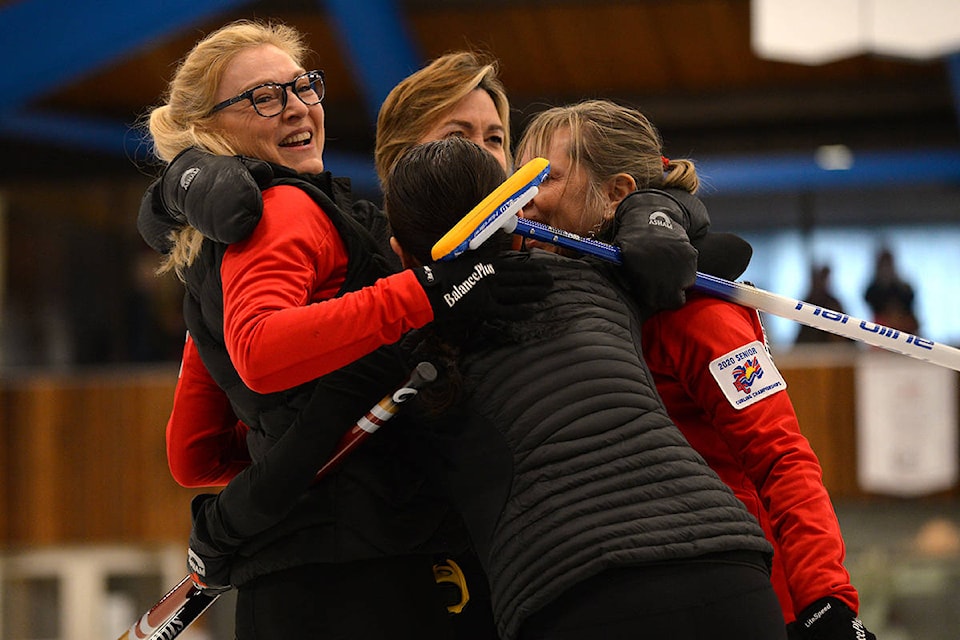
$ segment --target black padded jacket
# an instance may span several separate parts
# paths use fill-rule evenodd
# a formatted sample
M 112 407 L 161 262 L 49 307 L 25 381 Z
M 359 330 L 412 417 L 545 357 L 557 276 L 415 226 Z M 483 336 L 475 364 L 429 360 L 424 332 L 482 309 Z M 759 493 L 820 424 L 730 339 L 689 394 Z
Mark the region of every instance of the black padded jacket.
M 461 512 L 489 578 L 498 630 L 504 640 L 515 639 L 524 620 L 574 585 L 609 568 L 684 560 L 717 553 L 751 551 L 768 558 L 772 552 L 757 522 L 685 439 L 666 413 L 641 353 L 640 328 L 635 312 L 610 278 L 584 262 L 534 250 L 531 258 L 548 264 L 556 286 L 531 320 L 498 329 L 488 325 L 482 335 L 474 335 L 456 358 L 460 380 L 459 400 L 431 420 L 434 469 Z
M 231 567 L 230 583 L 238 587 L 261 575 L 310 562 L 342 562 L 387 556 L 452 552 L 465 548 L 466 542 L 459 521 L 411 459 L 415 442 L 404 436 L 403 415 L 396 422 L 345 459 L 337 469 L 300 495 L 278 523 L 242 541 Z M 197 259 L 186 272 L 185 319 L 207 369 L 229 397 L 236 414 L 251 427 L 247 442 L 254 462 L 262 459 L 294 423 L 310 436 L 310 449 L 317 452 L 316 469 L 326 460 L 342 433 L 352 425 L 342 418 L 359 418 L 408 376 L 407 363 L 397 347 L 385 346 L 341 369 L 290 390 L 268 394 L 255 393 L 244 385 L 229 359 L 223 339 L 223 302 L 219 266 L 227 245 L 207 237 Z M 349 258 L 346 278 L 340 294 L 366 286 L 397 268 L 391 251 L 385 248 L 388 235 L 384 217 L 372 205 L 352 204 L 344 181 L 334 180 L 327 174 L 304 176 L 275 165 L 273 182 L 263 188 L 281 184 L 298 186 L 312 197 L 334 223 L 346 245 Z M 249 497 L 242 492 L 225 492 L 222 496 L 237 496 L 237 508 L 224 507 L 234 513 L 244 513 Z M 140 223 L 140 228 L 166 235 L 171 225 L 162 220 L 151 224 Z M 165 215 L 155 205 L 142 208 L 140 218 Z M 226 540 L 236 539 L 236 531 L 211 532 L 212 537 Z M 189 220 L 202 231 L 211 227 L 208 220 Z M 163 249 L 163 237 L 150 237 L 148 244 Z M 262 493 L 270 488 L 260 485 L 256 489 Z M 256 219 L 246 221 L 253 229 Z

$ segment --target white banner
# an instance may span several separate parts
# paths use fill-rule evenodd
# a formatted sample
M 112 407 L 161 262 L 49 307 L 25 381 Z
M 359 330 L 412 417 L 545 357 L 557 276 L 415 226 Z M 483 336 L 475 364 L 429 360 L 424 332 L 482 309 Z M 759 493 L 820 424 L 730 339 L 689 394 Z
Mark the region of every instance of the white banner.
M 754 52 L 761 58 L 811 65 L 824 64 L 848 57 L 869 53 L 915 59 L 928 59 L 951 54 L 960 50 L 960 3 L 955 0 L 807 0 L 800 2 L 785 0 L 751 0 L 751 41 Z
M 863 491 L 907 497 L 918 496 L 948 489 L 956 484 L 958 477 L 958 373 L 954 371 L 894 354 L 870 351 L 859 355 L 856 371 L 857 443 L 858 481 Z

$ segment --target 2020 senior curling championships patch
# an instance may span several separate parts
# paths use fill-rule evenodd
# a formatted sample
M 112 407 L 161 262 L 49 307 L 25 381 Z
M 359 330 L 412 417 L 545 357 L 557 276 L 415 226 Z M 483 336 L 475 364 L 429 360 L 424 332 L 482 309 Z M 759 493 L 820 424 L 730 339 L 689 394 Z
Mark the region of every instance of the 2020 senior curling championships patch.
M 786 390 L 786 382 L 776 367 L 764 344 L 759 341 L 754 341 L 736 349 L 712 361 L 709 366 L 710 371 L 728 400 L 735 409 L 740 410 L 770 395 Z

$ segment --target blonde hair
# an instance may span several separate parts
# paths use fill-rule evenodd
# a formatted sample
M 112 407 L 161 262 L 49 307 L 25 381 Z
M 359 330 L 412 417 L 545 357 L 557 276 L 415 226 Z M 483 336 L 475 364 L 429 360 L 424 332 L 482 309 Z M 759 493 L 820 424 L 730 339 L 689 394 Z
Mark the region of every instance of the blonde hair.
M 402 81 L 390 92 L 382 105 L 378 116 L 375 151 L 375 167 L 382 186 L 397 160 L 409 148 L 419 143 L 424 133 L 459 101 L 475 89 L 482 89 L 491 97 L 504 127 L 504 144 L 508 165 L 513 164 L 510 152 L 509 103 L 503 84 L 499 79 L 497 61 L 483 52 L 459 51 L 443 55 Z
M 569 131 L 570 137 L 569 157 L 573 168 L 582 167 L 591 179 L 587 205 L 591 211 L 602 211 L 603 185 L 619 173 L 626 173 L 636 180 L 636 189 L 655 188 L 675 188 L 695 193 L 700 185 L 693 161 L 682 159 L 665 161 L 661 137 L 654 125 L 638 110 L 605 100 L 588 100 L 576 104 L 548 109 L 534 116 L 527 126 L 517 146 L 517 156 L 534 157 L 546 154 L 552 139 L 559 131 Z
M 216 93 L 226 68 L 236 55 L 248 49 L 265 45 L 272 45 L 288 54 L 295 63 L 302 66 L 305 58 L 309 53 L 304 37 L 297 30 L 282 23 L 238 20 L 220 28 L 201 39 L 179 63 L 168 86 L 163 103 L 149 110 L 146 124 L 155 155 L 166 162 L 170 162 L 180 152 L 190 147 L 197 147 L 218 155 L 235 155 L 234 145 L 226 135 L 213 126 L 214 115 L 210 113 L 216 101 Z M 199 231 L 188 225 L 172 233 L 173 247 L 162 262 L 158 272 L 164 273 L 173 269 L 182 280 L 184 271 L 198 255 L 203 239 Z

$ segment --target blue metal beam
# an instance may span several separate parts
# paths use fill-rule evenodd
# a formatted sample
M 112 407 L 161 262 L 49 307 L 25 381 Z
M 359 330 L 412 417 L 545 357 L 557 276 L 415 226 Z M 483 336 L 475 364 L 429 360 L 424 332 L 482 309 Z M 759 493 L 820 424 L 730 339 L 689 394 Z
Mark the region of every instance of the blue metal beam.
M 7 107 L 19 107 L 63 84 L 69 83 L 93 70 L 108 64 L 159 39 L 229 9 L 245 4 L 250 0 L 151 0 L 132 2 L 128 0 L 101 0 L 94 5 L 72 0 L 22 0 L 0 8 L 0 42 L 4 43 L 4 69 L 0 77 L 0 92 Z
M 124 0 L 103 0 L 94 7 L 70 0 L 23 0 L 0 8 L 0 42 L 4 42 L 6 59 L 0 78 L 0 95 L 4 96 L 5 111 L 0 112 L 0 134 L 35 141 L 42 140 L 61 145 L 143 158 L 146 148 L 137 133 L 118 123 L 65 115 L 29 113 L 29 102 L 63 85 L 177 32 L 229 9 L 249 2 L 249 0 L 150 0 L 139 2 Z
M 784 191 L 788 192 L 850 188 L 888 187 L 899 184 L 935 184 L 939 183 L 960 184 L 960 148 L 947 149 L 915 149 L 853 153 L 850 169 L 830 170 L 822 168 L 815 160 L 814 154 L 778 154 L 750 156 L 732 156 L 697 158 L 697 168 L 705 194 L 722 195 Z
M 326 9 L 334 27 L 334 32 L 340 36 L 346 59 L 351 62 L 363 94 L 369 118 L 375 123 L 380 106 L 387 95 L 397 83 L 421 66 L 422 58 L 409 34 L 404 17 L 398 8 L 395 0 L 322 0 L 318 3 Z
M 124 155 L 132 159 L 144 160 L 148 158 L 147 145 L 138 132 L 115 121 L 74 116 L 66 114 L 24 112 L 20 113 L 8 113 L 0 114 L 0 136 L 36 143 L 48 143 L 58 148 L 86 150 L 105 154 Z
M 946 63 L 954 102 L 954 106 L 958 121 L 958 126 L 960 126 L 960 52 L 947 56 Z
M 124 0 L 103 0 L 94 12 L 70 0 L 24 0 L 0 8 L 0 40 L 6 44 L 7 60 L 0 78 L 0 86 L 9 104 L 23 104 L 54 87 L 108 63 L 152 41 L 249 0 L 157 0 L 135 3 Z M 827 171 L 816 163 L 812 153 L 698 158 L 698 171 L 704 178 L 706 192 L 717 195 L 764 192 L 888 186 L 893 184 L 960 183 L 960 149 L 875 152 L 856 154 L 849 170 Z M 421 65 L 394 0 L 325 0 L 324 4 L 344 41 L 346 57 L 353 61 L 372 121 L 391 87 Z M 0 113 L 0 135 L 145 159 L 147 146 L 138 133 L 121 124 L 54 114 Z M 378 183 L 369 156 L 325 153 L 326 165 L 337 174 L 350 176 L 358 190 L 375 192 Z M 948 61 L 960 119 L 960 54 L 954 54 Z
M 57 147 L 124 157 L 136 162 L 143 162 L 152 159 L 149 142 L 138 131 L 112 121 L 81 118 L 60 114 L 7 114 L 0 118 L 0 135 L 12 138 L 20 138 L 31 143 L 46 142 Z M 373 164 L 372 155 L 349 154 L 326 151 L 324 157 L 326 167 L 336 174 L 350 177 L 354 188 L 365 193 L 376 193 L 379 185 Z
M 94 152 L 128 158 L 132 161 L 142 162 L 150 159 L 150 143 L 137 131 L 112 121 L 78 118 L 67 115 L 49 114 L 14 114 L 0 118 L 0 135 L 13 138 L 21 138 L 32 143 L 47 142 L 60 148 Z M 341 153 L 326 151 L 324 155 L 325 165 L 335 174 L 350 177 L 355 190 L 367 193 L 376 193 L 379 187 L 371 155 Z
M 697 157 L 697 165 L 705 195 L 734 195 L 750 193 L 792 192 L 844 188 L 869 188 L 888 187 L 899 184 L 960 184 L 960 149 L 919 149 L 854 153 L 851 168 L 842 170 L 825 170 L 814 160 L 814 154 L 776 154 L 766 155 Z M 45 141 L 58 145 L 122 155 L 128 158 L 142 160 L 146 158 L 147 145 L 137 132 L 112 122 L 85 120 L 53 115 L 39 116 L 21 116 L 0 119 L 0 134 L 23 138 L 32 142 Z M 340 154 L 328 151 L 325 155 L 325 164 L 334 174 L 350 176 L 357 190 L 372 194 L 378 190 L 378 182 L 370 155 Z

